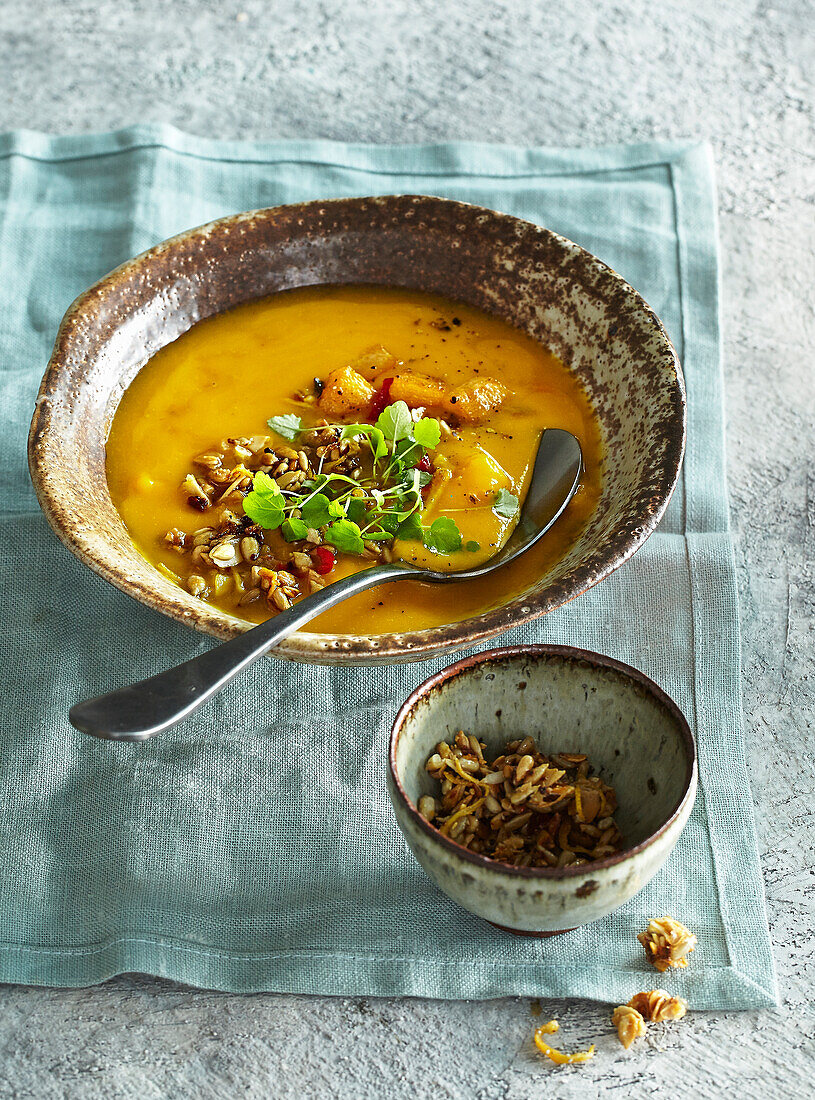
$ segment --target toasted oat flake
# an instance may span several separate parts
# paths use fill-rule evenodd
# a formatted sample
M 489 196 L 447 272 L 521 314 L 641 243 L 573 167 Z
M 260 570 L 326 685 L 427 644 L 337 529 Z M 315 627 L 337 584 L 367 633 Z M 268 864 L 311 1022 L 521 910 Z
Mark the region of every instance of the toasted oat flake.
M 626 1050 L 631 1046 L 635 1039 L 645 1034 L 646 1029 L 643 1017 L 639 1011 L 629 1005 L 616 1007 L 612 1015 L 612 1023 L 617 1029 L 619 1040 Z
M 682 997 L 672 997 L 666 990 L 656 989 L 648 991 L 639 992 L 628 1002 L 628 1006 L 638 1011 L 645 1020 L 655 1023 L 678 1020 L 684 1017 L 687 1011 L 687 1003 Z
M 204 578 L 196 574 L 190 574 L 187 579 L 187 586 L 192 595 L 203 598 L 207 590 L 207 586 Z
M 687 957 L 696 947 L 697 937 L 679 921 L 669 916 L 650 920 L 646 931 L 638 934 L 637 938 L 643 946 L 649 961 L 657 971 L 664 972 L 671 968 L 683 968 L 687 966 Z

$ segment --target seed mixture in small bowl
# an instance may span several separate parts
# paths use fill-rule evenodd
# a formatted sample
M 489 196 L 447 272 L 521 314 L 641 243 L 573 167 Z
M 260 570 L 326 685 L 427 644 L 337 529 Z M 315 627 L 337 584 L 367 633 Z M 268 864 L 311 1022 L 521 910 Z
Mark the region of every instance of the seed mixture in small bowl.
M 484 856 L 521 867 L 562 867 L 598 860 L 622 850 L 623 839 L 613 816 L 617 807 L 616 792 L 597 775 L 591 775 L 591 765 L 585 753 L 541 754 L 532 737 L 508 742 L 501 754 L 488 762 L 485 756 L 486 744 L 460 730 L 451 743 L 441 741 L 427 761 L 426 769 L 439 783 L 439 795 L 423 795 L 418 802 L 419 813 L 438 828 L 441 834 Z
M 675 704 L 641 672 L 605 656 L 568 647 L 533 645 L 482 652 L 452 665 L 416 688 L 394 721 L 390 742 L 388 788 L 398 825 L 422 868 L 441 890 L 465 909 L 507 930 L 524 934 L 551 934 L 597 920 L 622 905 L 648 882 L 671 853 L 692 810 L 697 782 L 694 742 L 688 724 Z

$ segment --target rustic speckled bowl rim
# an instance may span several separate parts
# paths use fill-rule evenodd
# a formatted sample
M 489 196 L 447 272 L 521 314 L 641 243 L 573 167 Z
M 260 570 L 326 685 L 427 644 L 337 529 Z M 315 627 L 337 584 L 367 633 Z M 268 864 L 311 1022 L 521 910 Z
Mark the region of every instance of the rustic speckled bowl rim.
M 199 631 L 224 639 L 233 637 L 254 625 L 190 597 L 181 588 L 175 594 L 130 575 L 103 550 L 90 544 L 63 501 L 59 463 L 54 460 L 52 395 L 69 379 L 69 366 L 75 330 L 81 328 L 82 316 L 110 291 L 136 273 L 149 276 L 152 262 L 158 263 L 174 250 L 214 236 L 240 235 L 241 226 L 283 217 L 302 221 L 310 215 L 346 208 L 362 213 L 372 205 L 412 203 L 415 211 L 429 218 L 440 206 L 464 218 L 487 219 L 506 228 L 508 237 L 517 228 L 542 239 L 550 239 L 571 254 L 584 258 L 638 309 L 646 325 L 663 341 L 673 368 L 675 417 L 662 426 L 667 451 L 652 501 L 644 508 L 637 527 L 619 536 L 602 561 L 588 560 L 565 573 L 556 590 L 524 593 L 480 615 L 419 631 L 392 632 L 379 635 L 296 633 L 277 645 L 273 652 L 276 657 L 309 662 L 346 664 L 413 660 L 458 649 L 478 643 L 568 603 L 610 575 L 643 545 L 663 516 L 679 480 L 685 445 L 687 412 L 684 379 L 679 359 L 662 323 L 641 295 L 606 263 L 567 238 L 534 223 L 478 205 L 427 195 L 387 195 L 361 198 L 321 200 L 255 210 L 220 218 L 177 234 L 118 266 L 77 297 L 64 315 L 37 397 L 29 434 L 28 453 L 30 474 L 39 503 L 53 530 L 70 551 L 100 576 L 137 601 Z M 154 585 L 163 580 L 157 570 Z
M 688 800 L 694 797 L 693 786 L 697 768 L 697 756 L 694 738 L 687 720 L 675 702 L 652 680 L 638 669 L 605 655 L 575 647 L 546 644 L 532 644 L 490 649 L 459 660 L 428 678 L 411 693 L 398 711 L 391 730 L 388 758 L 389 773 L 394 789 L 413 822 L 433 841 L 446 849 L 451 855 L 490 871 L 514 878 L 557 880 L 582 877 L 622 863 L 648 848 L 670 829 L 686 807 Z M 423 817 L 405 791 L 398 773 L 396 755 L 399 738 L 406 721 L 418 703 L 429 696 L 444 683 L 470 673 L 474 668 L 504 661 L 508 658 L 533 659 L 555 657 L 588 665 L 596 669 L 609 669 L 621 673 L 646 691 L 676 719 L 686 755 L 686 773 L 682 795 L 668 817 L 658 829 L 638 844 L 604 859 L 560 868 L 537 868 L 519 867 L 475 853 L 442 834 Z

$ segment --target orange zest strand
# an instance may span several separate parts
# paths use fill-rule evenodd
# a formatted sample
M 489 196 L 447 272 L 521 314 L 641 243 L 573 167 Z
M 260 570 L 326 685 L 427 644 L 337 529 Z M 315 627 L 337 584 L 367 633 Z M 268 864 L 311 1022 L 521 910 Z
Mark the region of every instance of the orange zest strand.
M 484 798 L 480 798 L 471 803 L 461 807 L 445 821 L 439 831 L 445 836 L 449 836 L 450 829 L 457 821 L 472 814 L 482 805 L 485 800 Z
M 556 1032 L 559 1027 L 557 1021 L 552 1020 L 535 1030 L 534 1039 L 537 1048 L 553 1062 L 557 1064 L 565 1064 L 584 1063 L 588 1061 L 594 1056 L 595 1048 L 593 1043 L 588 1050 L 567 1054 L 552 1047 L 545 1040 L 544 1035 Z
M 452 768 L 461 778 L 479 788 L 484 788 L 485 784 L 474 776 L 465 771 L 460 765 L 457 759 L 453 756 L 444 759 L 444 764 L 448 767 Z

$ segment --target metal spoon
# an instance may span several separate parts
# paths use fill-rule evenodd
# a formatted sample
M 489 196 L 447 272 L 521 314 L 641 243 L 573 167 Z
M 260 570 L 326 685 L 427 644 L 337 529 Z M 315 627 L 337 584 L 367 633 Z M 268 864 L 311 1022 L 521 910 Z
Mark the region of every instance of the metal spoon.
M 577 489 L 582 467 L 582 453 L 576 437 L 561 429 L 547 429 L 542 435 L 530 484 L 518 522 L 506 544 L 486 564 L 474 569 L 455 572 L 436 572 L 399 561 L 375 566 L 340 579 L 296 603 L 288 610 L 193 659 L 143 681 L 74 705 L 69 712 L 70 722 L 79 730 L 100 738 L 129 741 L 143 741 L 181 722 L 235 678 L 240 672 L 305 623 L 350 596 L 389 581 L 410 578 L 439 584 L 483 577 L 508 564 L 536 543 L 560 516 Z

